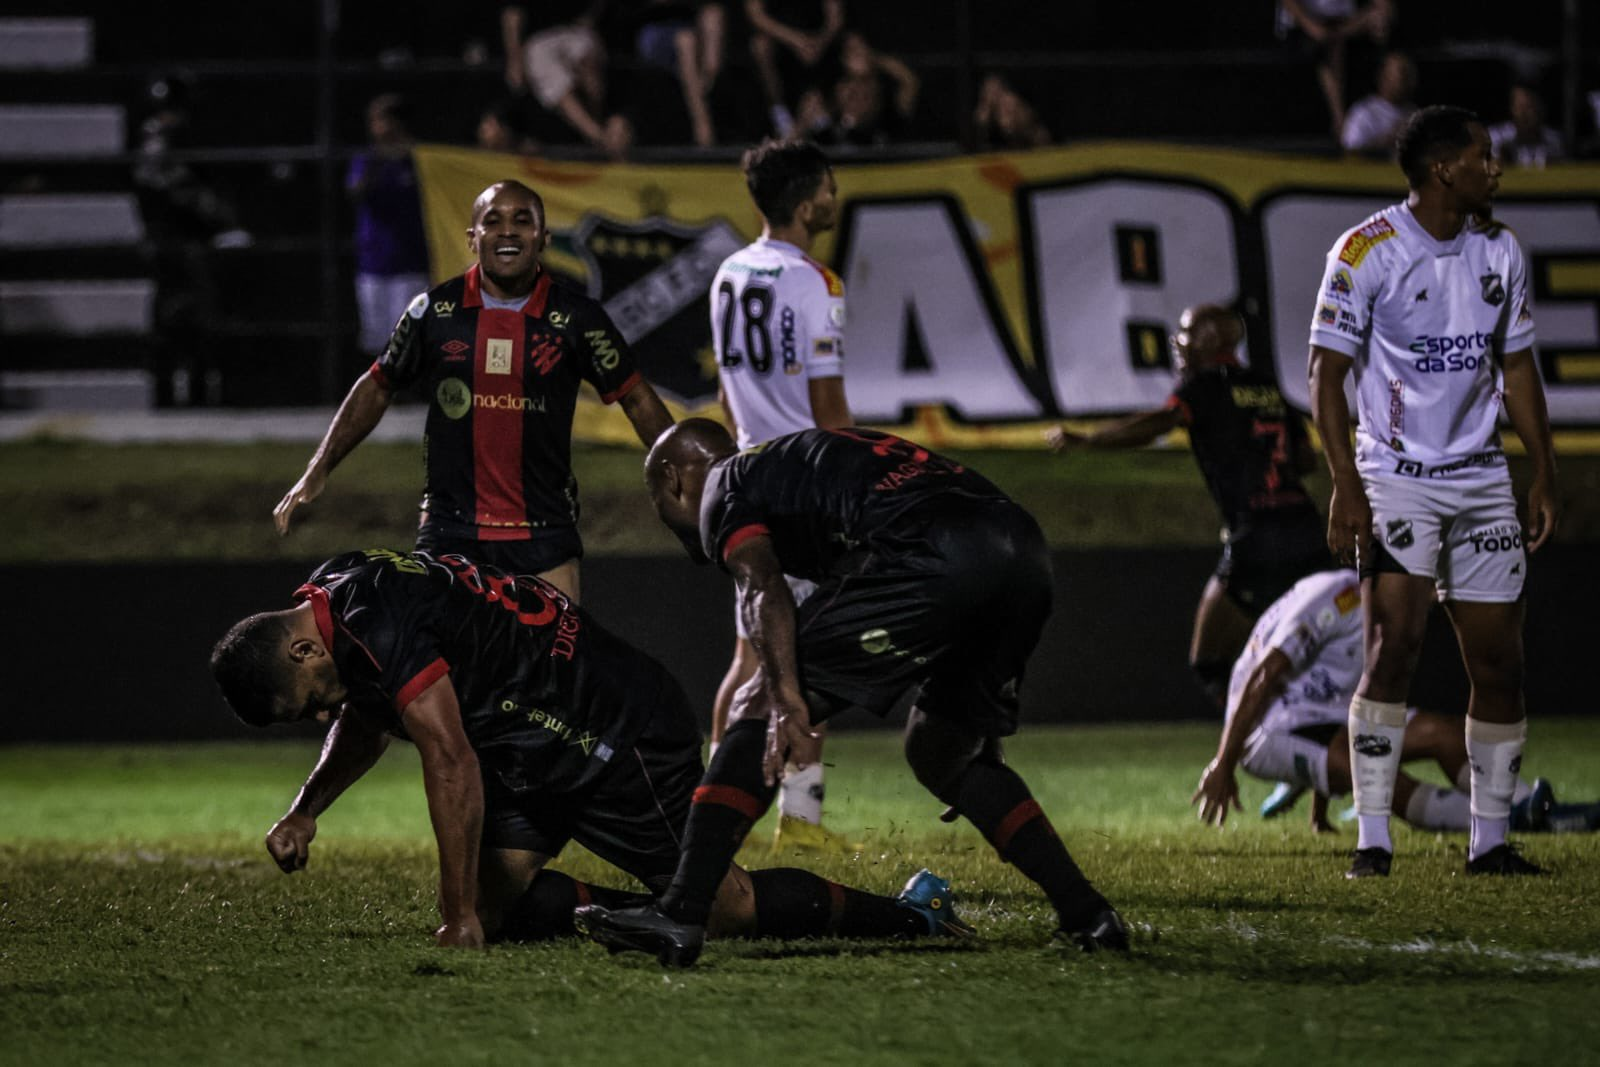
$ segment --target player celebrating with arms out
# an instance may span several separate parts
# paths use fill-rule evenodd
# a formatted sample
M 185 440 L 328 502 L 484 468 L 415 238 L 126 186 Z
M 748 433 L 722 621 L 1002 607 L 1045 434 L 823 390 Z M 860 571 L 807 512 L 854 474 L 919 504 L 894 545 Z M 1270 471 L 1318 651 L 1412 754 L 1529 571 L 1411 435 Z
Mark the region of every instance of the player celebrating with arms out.
M 1471 686 L 1465 733 L 1471 768 L 1471 832 L 1466 870 L 1470 874 L 1537 874 L 1541 870 L 1505 843 L 1527 724 L 1522 698 L 1524 546 L 1536 551 L 1552 533 L 1557 517 L 1555 461 L 1544 394 L 1532 348 L 1534 336 L 1523 252 L 1509 229 L 1487 221 L 1500 172 L 1485 127 L 1471 112 L 1451 107 L 1429 107 L 1412 116 L 1398 139 L 1398 157 L 1411 189 L 1407 200 L 1376 214 L 1340 238 L 1329 255 L 1311 331 L 1310 371 L 1315 415 L 1333 480 L 1328 539 L 1335 556 L 1357 562 L 1363 583 L 1365 670 L 1349 708 L 1351 767 L 1360 829 L 1349 878 L 1388 875 L 1393 855 L 1388 820 L 1406 723 L 1406 700 L 1433 596 L 1447 603 Z M 1502 403 L 1533 464 L 1524 532 L 1496 426 Z M 1355 366 L 1358 428 L 1354 449 L 1344 383 Z
M 719 399 L 741 450 L 785 434 L 815 427 L 834 429 L 852 424 L 843 384 L 844 287 L 837 274 L 808 255 L 816 236 L 833 228 L 837 217 L 836 183 L 826 155 L 811 142 L 769 140 L 743 154 L 742 164 L 747 186 L 764 222 L 762 237 L 724 260 L 713 282 L 711 312 L 713 342 L 719 365 Z M 777 845 L 820 848 L 838 842 L 821 828 L 824 787 L 820 727 L 817 739 L 797 747 L 780 789 Z M 756 656 L 737 610 L 734 658 L 718 690 L 713 710 L 712 745 L 721 743 L 734 693 L 756 673 Z M 787 580 L 798 605 L 816 588 L 807 580 L 791 577 Z

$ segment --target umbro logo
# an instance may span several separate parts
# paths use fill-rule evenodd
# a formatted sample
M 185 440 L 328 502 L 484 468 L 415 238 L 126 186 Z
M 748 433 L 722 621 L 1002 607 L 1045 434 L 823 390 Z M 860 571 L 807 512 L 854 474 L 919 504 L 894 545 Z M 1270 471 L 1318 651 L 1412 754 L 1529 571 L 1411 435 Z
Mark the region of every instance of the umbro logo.
M 1425 288 L 1416 293 L 1414 298 L 1414 302 L 1426 302 L 1428 299 L 1428 290 Z
M 466 359 L 466 354 L 472 346 L 458 339 L 454 339 L 440 346 L 445 355 L 447 361 L 457 361 Z

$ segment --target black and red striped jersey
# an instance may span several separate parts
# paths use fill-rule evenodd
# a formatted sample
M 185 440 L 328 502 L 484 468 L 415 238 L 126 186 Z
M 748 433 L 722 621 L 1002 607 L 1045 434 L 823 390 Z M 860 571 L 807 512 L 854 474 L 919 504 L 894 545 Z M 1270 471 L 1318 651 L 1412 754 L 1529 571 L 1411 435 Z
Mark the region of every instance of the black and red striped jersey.
M 892 535 L 896 520 L 910 510 L 945 499 L 1009 502 L 1009 498 L 982 475 L 905 439 L 864 428 L 832 430 L 814 429 L 784 435 L 713 464 L 707 474 L 700 510 L 701 549 L 708 558 L 724 565 L 728 554 L 751 536 L 768 535 L 785 574 L 819 581 L 845 556 L 871 545 L 875 534 Z
M 1303 485 L 1295 460 L 1307 436 L 1301 417 L 1285 401 L 1274 383 L 1249 375 L 1242 367 L 1224 364 L 1188 375 L 1169 399 L 1168 405 L 1177 409 L 1187 430 L 1198 466 L 1229 530 L 1240 530 L 1254 513 L 1314 507 Z
M 588 380 L 608 405 L 635 387 L 640 377 L 628 346 L 599 303 L 554 281 L 542 271 L 531 294 L 516 310 L 486 306 L 477 266 L 417 297 L 399 321 L 387 347 L 372 367 L 373 376 L 394 389 L 419 387 L 427 397 L 424 511 L 431 519 L 470 529 L 478 540 L 525 540 L 534 528 L 573 525 L 578 513 L 578 487 L 570 465 L 572 424 L 580 384 Z
M 589 782 L 632 745 L 651 715 L 651 700 L 614 695 L 613 675 L 636 676 L 629 666 L 642 656 L 596 625 L 557 589 L 533 576 L 517 576 L 455 556 L 370 550 L 345 554 L 323 563 L 297 591 L 296 600 L 310 600 L 320 634 L 349 693 L 348 701 L 404 738 L 402 710 L 438 679 L 449 676 L 459 703 L 465 732 L 481 763 L 499 775 L 546 791 L 564 791 Z

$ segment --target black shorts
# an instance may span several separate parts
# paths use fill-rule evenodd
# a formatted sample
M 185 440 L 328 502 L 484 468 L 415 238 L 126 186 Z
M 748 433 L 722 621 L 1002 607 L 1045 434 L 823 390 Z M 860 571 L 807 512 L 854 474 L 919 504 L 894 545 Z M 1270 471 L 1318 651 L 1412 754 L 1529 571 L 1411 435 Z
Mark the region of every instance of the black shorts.
M 1315 509 L 1309 507 L 1277 513 L 1260 513 L 1231 532 L 1215 572 L 1228 597 L 1251 617 L 1258 616 L 1296 582 L 1310 574 L 1333 567 L 1334 563 L 1327 547 L 1325 527 Z
M 658 672 L 652 680 L 629 675 L 629 686 L 644 683 L 635 698 L 652 700 L 655 712 L 634 744 L 618 752 L 604 775 L 574 792 L 513 791 L 495 774 L 485 774 L 484 848 L 519 849 L 554 857 L 573 840 L 607 862 L 631 874 L 657 894 L 665 889 L 676 868 L 693 792 L 703 776 L 700 733 L 687 697 L 679 683 L 665 669 L 640 653 L 638 659 Z
M 575 525 L 533 529 L 528 539 L 500 541 L 481 540 L 462 530 L 455 530 L 453 524 L 430 518 L 424 521 L 418 532 L 416 548 L 436 556 L 449 553 L 459 554 L 477 563 L 490 565 L 512 574 L 535 575 L 544 573 L 570 560 L 581 559 L 583 552 L 582 542 Z
M 818 721 L 846 707 L 858 707 L 880 716 L 887 714 L 908 690 L 920 686 L 915 705 L 929 715 L 962 723 L 979 736 L 1007 736 L 1017 731 L 1021 675 L 1052 607 L 1052 570 L 1044 539 L 1031 515 L 1013 503 L 941 498 L 896 521 L 892 530 L 875 535 L 872 547 L 818 583 L 818 588 L 797 611 L 797 639 L 802 685 L 818 699 Z

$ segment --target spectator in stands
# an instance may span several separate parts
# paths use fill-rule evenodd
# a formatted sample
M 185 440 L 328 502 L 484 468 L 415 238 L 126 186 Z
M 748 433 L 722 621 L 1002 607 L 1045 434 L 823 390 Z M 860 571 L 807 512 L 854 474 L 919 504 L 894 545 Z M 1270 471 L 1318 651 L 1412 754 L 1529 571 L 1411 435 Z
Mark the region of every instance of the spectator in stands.
M 1560 133 L 1544 124 L 1544 106 L 1540 93 L 1531 84 L 1519 83 L 1511 88 L 1509 103 L 1509 119 L 1488 129 L 1496 157 L 1505 166 L 1541 169 L 1548 163 L 1565 159 L 1567 154 Z
M 674 75 L 679 82 L 690 124 L 693 143 L 701 148 L 715 145 L 715 133 L 709 106 L 710 91 L 720 72 L 723 60 L 725 17 L 721 4 L 704 0 L 643 0 L 636 39 L 636 53 L 646 64 Z
M 157 341 L 154 373 L 158 404 L 179 406 L 220 400 L 221 377 L 212 362 L 215 347 L 207 337 L 220 313 L 220 300 L 212 258 L 215 250 L 247 247 L 254 242 L 250 233 L 240 227 L 234 204 L 220 193 L 201 171 L 173 157 L 174 150 L 185 148 L 190 124 L 190 86 L 184 77 L 164 74 L 145 87 L 149 111 L 137 131 L 137 157 L 132 178 L 147 236 L 143 250 L 156 286 L 153 326 Z
M 864 146 L 885 144 L 897 138 L 914 114 L 921 80 L 904 62 L 893 56 L 875 51 L 860 33 L 848 30 L 840 39 L 839 74 L 829 87 L 811 89 L 802 95 L 798 107 L 798 124 L 805 135 L 821 143 Z
M 1349 111 L 1340 138 L 1341 144 L 1346 151 L 1389 158 L 1395 154 L 1398 133 L 1407 120 L 1417 109 L 1414 99 L 1417 78 L 1415 65 L 1405 54 L 1395 51 L 1385 54 L 1377 80 L 1377 91 L 1357 102 Z
M 367 363 L 383 351 L 395 326 L 411 301 L 429 287 L 428 258 L 417 180 L 410 153 L 413 141 L 409 128 L 409 105 L 401 95 L 387 92 L 372 99 L 366 112 L 370 145 L 351 160 L 346 181 L 346 191 L 355 209 L 355 283 L 360 325 L 359 348 Z
M 476 145 L 483 150 L 512 154 L 530 155 L 538 151 L 538 142 L 525 132 L 522 112 L 516 101 L 502 98 L 487 105 L 480 116 L 476 133 Z
M 560 120 L 540 126 L 538 137 L 555 140 L 563 134 L 576 133 L 585 142 L 600 149 L 613 159 L 622 159 L 634 140 L 633 124 L 619 112 L 607 112 L 606 49 L 595 28 L 600 3 L 572 22 L 557 25 L 523 39 L 524 13 L 520 7 L 508 7 L 502 10 L 502 36 L 506 51 L 505 82 L 515 94 L 531 90 L 542 111 Z
M 992 73 L 983 80 L 974 114 L 974 128 L 977 148 L 981 150 L 1020 150 L 1046 146 L 1052 143 L 1052 136 L 1029 103 L 1000 75 Z
M 1348 42 L 1365 37 L 1381 46 L 1387 43 L 1394 16 L 1394 0 L 1375 0 L 1363 6 L 1359 0 L 1279 0 L 1277 25 L 1278 35 L 1294 44 L 1315 63 L 1318 82 L 1328 108 L 1331 131 L 1339 138 L 1346 126 L 1345 75 Z
M 790 102 L 815 86 L 820 77 L 820 65 L 844 29 L 845 15 L 844 0 L 745 0 L 745 13 L 751 30 L 750 47 L 767 105 L 773 132 L 780 138 L 790 137 L 795 131 L 795 121 Z

